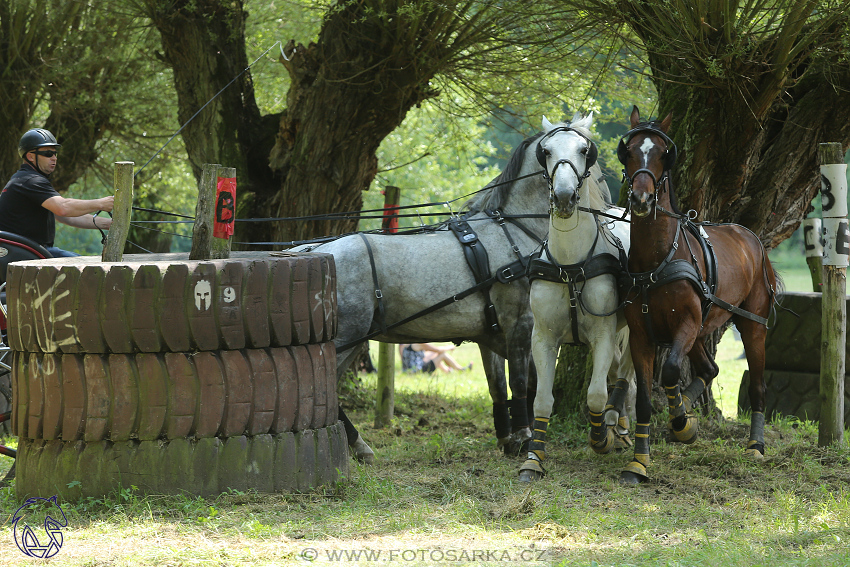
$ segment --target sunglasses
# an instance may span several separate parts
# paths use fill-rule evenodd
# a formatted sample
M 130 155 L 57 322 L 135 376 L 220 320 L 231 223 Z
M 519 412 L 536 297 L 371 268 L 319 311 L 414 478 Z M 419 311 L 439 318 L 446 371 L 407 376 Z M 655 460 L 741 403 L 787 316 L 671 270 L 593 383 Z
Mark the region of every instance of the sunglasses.
M 59 152 L 52 150 L 48 150 L 50 151 L 36 151 L 37 155 L 43 156 L 49 158 L 56 156 Z

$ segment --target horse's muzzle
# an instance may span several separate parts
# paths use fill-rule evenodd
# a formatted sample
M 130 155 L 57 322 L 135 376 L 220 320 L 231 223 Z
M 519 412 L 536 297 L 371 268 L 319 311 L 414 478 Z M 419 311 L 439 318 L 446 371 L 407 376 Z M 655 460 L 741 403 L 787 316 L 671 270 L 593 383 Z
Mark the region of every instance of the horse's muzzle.
M 567 198 L 559 198 L 556 192 L 552 194 L 552 204 L 554 213 L 560 218 L 564 219 L 569 218 L 574 214 L 578 201 L 578 191 L 573 191 Z
M 643 193 L 639 194 L 631 193 L 629 198 L 630 204 L 630 210 L 631 214 L 637 217 L 645 217 L 651 212 L 652 208 L 655 204 L 656 199 L 654 194 L 648 193 Z

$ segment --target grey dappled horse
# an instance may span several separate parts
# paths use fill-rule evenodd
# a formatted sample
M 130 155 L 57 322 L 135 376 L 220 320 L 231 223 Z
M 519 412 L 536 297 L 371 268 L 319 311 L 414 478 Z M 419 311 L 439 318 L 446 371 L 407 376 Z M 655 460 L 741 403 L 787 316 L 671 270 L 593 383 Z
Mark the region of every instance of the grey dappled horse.
M 318 252 L 331 253 L 335 259 L 337 275 L 338 319 L 337 348 L 382 329 L 376 289 L 381 289 L 385 325 L 391 325 L 477 285 L 458 240 L 445 225 L 438 230 L 414 235 L 350 235 L 314 248 Z M 483 295 L 478 292 L 378 336 L 374 340 L 395 343 L 470 341 L 478 344 L 493 403 L 494 422 L 499 446 L 508 454 L 520 452 L 521 445 L 531 437 L 526 397 L 530 368 L 532 318 L 529 303 L 529 283 L 524 276 L 507 283 L 494 283 L 489 293 L 498 317 L 499 332 L 491 332 L 485 320 Z M 548 189 L 535 155 L 538 133 L 515 149 L 502 173 L 466 204 L 469 214 L 466 219 L 486 249 L 491 273 L 531 254 L 545 237 L 548 229 Z M 346 428 L 356 456 L 361 460 L 372 459 L 372 451 L 348 423 Z M 483 211 L 499 211 L 505 219 L 515 215 L 537 215 L 543 218 L 524 218 L 515 220 L 538 238 L 533 238 L 513 222 L 507 221 L 502 226 Z M 338 352 L 337 367 L 340 376 L 350 366 L 356 349 Z M 377 279 L 375 283 L 364 236 L 371 247 Z M 508 399 L 504 363 L 507 359 L 512 400 Z M 504 230 L 509 233 L 519 252 L 513 248 Z

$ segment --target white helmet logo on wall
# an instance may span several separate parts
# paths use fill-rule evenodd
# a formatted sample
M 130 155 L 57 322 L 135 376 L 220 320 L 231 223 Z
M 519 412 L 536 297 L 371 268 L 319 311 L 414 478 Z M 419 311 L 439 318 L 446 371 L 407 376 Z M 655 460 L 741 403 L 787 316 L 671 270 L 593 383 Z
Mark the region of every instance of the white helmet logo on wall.
M 198 310 L 208 310 L 211 306 L 211 286 L 209 281 L 201 280 L 196 284 L 194 289 L 195 305 Z

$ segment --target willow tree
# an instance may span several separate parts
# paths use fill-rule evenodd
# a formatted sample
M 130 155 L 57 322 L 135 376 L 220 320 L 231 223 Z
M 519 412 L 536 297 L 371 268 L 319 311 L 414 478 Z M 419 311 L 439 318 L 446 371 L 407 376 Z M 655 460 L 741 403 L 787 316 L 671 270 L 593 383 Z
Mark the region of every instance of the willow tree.
M 679 149 L 679 161 L 672 174 L 682 210 L 695 209 L 702 220 L 740 223 L 752 229 L 769 249 L 791 235 L 801 222 L 820 186 L 817 154 L 819 142 L 840 142 L 845 150 L 850 144 L 850 66 L 848 62 L 848 25 L 850 4 L 842 0 L 700 0 L 560 0 L 564 21 L 578 37 L 605 37 L 612 50 L 630 51 L 630 55 L 613 61 L 617 65 L 636 67 L 638 61 L 648 65 L 659 96 L 657 109 L 641 108 L 643 118 L 653 110 L 658 118 L 673 113 L 671 134 Z M 628 116 L 623 115 L 623 133 L 628 129 Z
M 625 46 L 648 63 L 659 97 L 657 115 L 673 114 L 671 133 L 682 156 L 673 176 L 681 204 L 698 211 L 704 220 L 737 222 L 753 229 L 770 249 L 787 237 L 798 227 L 820 185 L 817 158 L 818 142 L 840 142 L 845 149 L 850 145 L 850 50 L 850 4 L 842 0 L 720 0 L 689 2 L 678 0 L 560 0 L 568 19 L 573 21 L 579 35 L 604 32 L 614 44 Z M 628 125 L 626 116 L 622 117 L 624 132 Z
M 0 134 L 3 138 L 0 148 L 0 176 L 5 182 L 20 165 L 20 158 L 17 152 L 17 143 L 23 133 L 31 125 L 30 121 L 37 106 L 48 95 L 47 88 L 52 70 L 61 57 L 61 50 L 67 36 L 75 31 L 85 10 L 84 3 L 70 2 L 58 5 L 42 0 L 0 0 L 0 109 Z
M 486 0 L 338 0 L 325 4 L 318 33 L 312 42 L 287 41 L 278 57 L 289 83 L 284 111 L 263 117 L 257 108 L 252 80 L 245 51 L 245 23 L 248 16 L 242 1 L 206 0 L 180 1 L 138 0 L 161 33 L 164 59 L 173 69 L 181 123 L 186 122 L 215 95 L 233 81 L 182 133 L 194 172 L 205 162 L 221 163 L 238 168 L 239 217 L 297 217 L 361 209 L 361 192 L 369 186 L 378 169 L 376 151 L 382 140 L 400 124 L 410 109 L 449 90 L 472 91 L 484 78 L 528 69 L 537 52 L 551 43 L 553 34 L 533 14 L 545 12 L 546 6 L 537 0 L 521 4 Z M 356 221 L 306 221 L 237 225 L 238 241 L 288 241 L 354 230 Z

